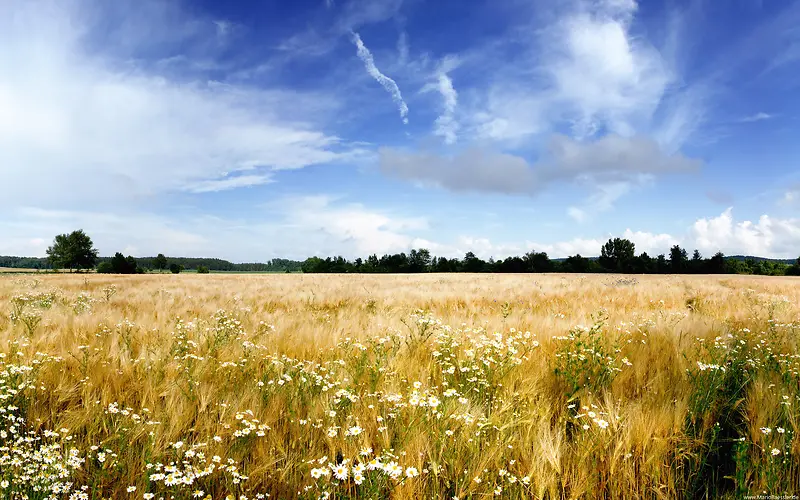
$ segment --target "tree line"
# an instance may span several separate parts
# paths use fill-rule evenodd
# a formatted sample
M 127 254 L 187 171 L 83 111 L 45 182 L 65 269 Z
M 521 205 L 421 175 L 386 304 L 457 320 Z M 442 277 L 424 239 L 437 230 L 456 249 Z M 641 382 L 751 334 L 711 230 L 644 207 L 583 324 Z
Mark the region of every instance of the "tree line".
M 350 261 L 342 256 L 323 258 L 311 257 L 302 262 L 286 259 L 273 259 L 265 263 L 251 263 L 235 264 L 225 260 L 213 258 L 166 257 L 162 253 L 154 257 L 137 258 L 117 252 L 113 257 L 99 257 L 90 237 L 81 230 L 66 234 L 57 235 L 48 250 L 46 258 L 8 257 L 0 256 L 0 267 L 43 269 L 96 270 L 101 273 L 131 274 L 155 271 L 178 273 L 186 269 L 195 270 L 199 273 L 214 271 L 253 272 L 360 273 L 440 273 L 459 272 L 482 273 L 604 273 L 608 272 L 638 274 L 726 274 L 787 275 L 800 276 L 800 260 L 774 260 L 757 257 L 741 256 L 726 257 L 720 251 L 705 259 L 696 249 L 690 257 L 686 249 L 674 244 L 667 255 L 650 256 L 645 252 L 637 255 L 633 241 L 622 238 L 611 238 L 601 247 L 599 258 L 576 255 L 561 259 L 551 259 L 546 252 L 529 252 L 521 256 L 484 260 L 468 251 L 463 258 L 434 257 L 428 249 L 412 249 L 409 253 L 385 254 L 379 258 L 376 254 Z
M 233 263 L 222 259 L 212 258 L 167 257 L 162 254 L 152 257 L 141 257 L 125 256 L 118 251 L 113 257 L 99 257 L 90 237 L 81 229 L 71 233 L 58 235 L 54 239 L 53 243 L 46 251 L 47 257 L 42 258 L 32 257 L 0 256 L 0 267 L 7 268 L 50 270 L 64 269 L 73 270 L 84 270 L 95 269 L 101 273 L 130 274 L 168 270 L 174 273 L 178 273 L 184 270 L 195 270 L 201 274 L 213 271 L 250 272 L 299 272 L 303 262 L 277 258 L 264 263 Z
M 689 256 L 686 250 L 675 244 L 670 250 L 669 255 L 661 254 L 653 257 L 644 252 L 637 255 L 633 241 L 614 237 L 601 247 L 599 258 L 589 258 L 577 255 L 561 259 L 552 259 L 544 252 L 529 252 L 522 256 L 513 256 L 497 260 L 491 258 L 487 261 L 478 257 L 472 252 L 467 252 L 463 258 L 433 257 L 428 249 L 413 249 L 409 253 L 387 254 L 379 258 L 375 253 L 365 259 L 359 258 L 352 261 L 340 256 L 324 258 L 312 257 L 303 262 L 301 268 L 304 273 L 416 273 L 431 272 L 440 273 L 457 272 L 480 273 L 606 273 L 657 274 L 735 274 L 780 275 L 800 275 L 800 257 L 795 261 L 781 261 L 742 256 L 725 257 L 720 251 L 706 259 L 696 250 Z

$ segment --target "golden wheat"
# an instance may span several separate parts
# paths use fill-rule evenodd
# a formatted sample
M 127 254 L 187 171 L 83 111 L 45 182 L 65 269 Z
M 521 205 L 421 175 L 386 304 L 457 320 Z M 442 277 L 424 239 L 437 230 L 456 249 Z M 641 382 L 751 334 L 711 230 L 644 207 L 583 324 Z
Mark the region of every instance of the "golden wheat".
M 475 498 L 664 498 L 800 492 L 798 348 L 800 281 L 792 278 L 711 276 L 507 275 L 211 275 L 118 276 L 66 275 L 0 277 L 0 493 L 9 498 Z

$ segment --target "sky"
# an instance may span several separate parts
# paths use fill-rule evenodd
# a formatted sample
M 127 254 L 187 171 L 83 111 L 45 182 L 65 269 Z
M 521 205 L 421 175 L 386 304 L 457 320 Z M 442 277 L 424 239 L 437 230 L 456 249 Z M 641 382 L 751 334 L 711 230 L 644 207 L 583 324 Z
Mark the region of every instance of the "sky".
M 0 14 L 0 255 L 44 256 L 55 235 L 83 228 L 102 254 L 216 257 L 238 262 L 339 255 L 350 258 L 428 248 L 435 256 L 462 257 L 468 250 L 485 259 L 545 250 L 551 257 L 594 256 L 609 237 L 626 237 L 651 255 L 666 253 L 674 243 L 709 256 L 716 252 L 794 259 L 800 250 L 800 2 L 773 0 L 688 1 L 550 0 L 134 0 L 2 0 Z

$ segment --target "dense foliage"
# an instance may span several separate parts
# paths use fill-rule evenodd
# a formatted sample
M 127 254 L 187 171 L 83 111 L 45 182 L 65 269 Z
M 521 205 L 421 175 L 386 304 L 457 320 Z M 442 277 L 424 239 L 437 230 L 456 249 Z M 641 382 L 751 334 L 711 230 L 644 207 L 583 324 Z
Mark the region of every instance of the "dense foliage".
M 143 269 L 138 266 L 135 258 L 131 256 L 126 257 L 118 251 L 110 261 L 101 262 L 96 269 L 98 273 L 130 274 L 144 273 Z
M 613 272 L 639 274 L 749 274 L 778 276 L 783 275 L 800 276 L 800 257 L 796 261 L 747 256 L 726 257 L 720 251 L 709 258 L 704 258 L 696 248 L 690 258 L 686 249 L 674 244 L 667 256 L 663 254 L 653 257 L 644 252 L 636 256 L 634 242 L 621 238 L 609 239 L 601 248 L 599 257 L 584 257 L 579 254 L 559 259 L 551 259 L 546 252 L 529 252 L 522 256 L 511 256 L 505 259 L 485 261 L 468 251 L 462 259 L 432 256 L 428 249 L 413 249 L 408 253 L 386 254 L 379 258 L 376 254 L 350 261 L 342 256 L 322 258 L 315 256 L 302 261 L 275 258 L 265 263 L 235 263 L 215 258 L 166 257 L 163 253 L 153 257 L 136 258 L 118 253 L 113 257 L 97 257 L 97 251 L 91 248 L 91 240 L 80 230 L 67 235 L 57 235 L 54 245 L 48 249 L 49 258 L 36 258 L 0 256 L 0 268 L 47 269 L 57 268 L 88 269 L 98 262 L 97 272 L 125 274 L 148 271 L 170 271 L 176 274 L 186 269 L 201 272 L 291 272 L 318 273 L 422 273 L 426 272 L 447 273 L 451 272 L 492 273 L 596 273 Z
M 82 230 L 78 230 L 68 234 L 61 234 L 56 236 L 52 245 L 46 251 L 50 264 L 55 268 L 78 269 L 76 270 L 93 268 L 98 260 L 98 251 L 94 249 L 92 239 Z
M 615 238 L 609 240 L 601 249 L 600 258 L 587 258 L 580 255 L 571 256 L 564 259 L 550 259 L 545 252 L 528 252 L 523 257 L 512 256 L 505 259 L 484 261 L 471 252 L 467 252 L 463 259 L 431 256 L 428 250 L 412 250 L 408 254 L 402 253 L 378 257 L 373 254 L 365 260 L 358 258 L 352 261 L 340 256 L 332 258 L 311 257 L 302 264 L 302 272 L 307 273 L 408 273 L 433 272 L 535 273 L 551 272 L 570 273 L 596 273 L 613 272 L 643 274 L 743 274 L 770 275 L 800 275 L 800 259 L 791 264 L 787 261 L 742 256 L 726 257 L 720 252 L 709 258 L 703 258 L 696 249 L 690 259 L 686 250 L 677 245 L 673 246 L 668 257 L 662 254 L 652 258 L 646 252 L 636 256 L 634 243 L 625 239 Z

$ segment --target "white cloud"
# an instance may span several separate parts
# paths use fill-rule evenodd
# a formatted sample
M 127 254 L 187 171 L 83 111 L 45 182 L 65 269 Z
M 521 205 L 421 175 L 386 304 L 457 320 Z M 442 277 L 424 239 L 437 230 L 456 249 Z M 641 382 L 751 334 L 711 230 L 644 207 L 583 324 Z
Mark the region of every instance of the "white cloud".
M 199 23 L 184 13 L 170 11 L 174 33 L 161 35 L 167 29 L 158 16 L 126 26 L 118 36 L 100 30 L 98 4 L 81 2 L 12 1 L 0 3 L 0 169 L 4 182 L 17 188 L 5 194 L 0 204 L 32 203 L 93 205 L 177 190 L 191 190 L 200 183 L 220 178 L 220 173 L 258 169 L 253 175 L 266 177 L 272 169 L 298 168 L 350 158 L 352 151 L 337 138 L 321 132 L 312 122 L 325 109 L 337 106 L 335 99 L 279 89 L 267 90 L 218 84 L 204 81 L 175 81 L 129 55 L 148 50 L 152 43 L 178 43 L 182 37 L 215 37 L 215 33 L 184 28 Z M 113 50 L 103 44 L 96 46 L 88 43 L 101 35 L 114 39 Z M 146 11 L 151 1 L 130 8 L 133 16 L 139 6 Z M 124 11 L 122 3 L 113 6 Z
M 357 54 L 364 64 L 367 71 L 391 96 L 398 108 L 404 124 L 408 124 L 408 108 L 395 81 L 381 73 L 376 66 L 372 55 L 357 33 L 352 33 L 353 42 L 357 48 Z
M 780 204 L 785 205 L 792 205 L 800 201 L 800 186 L 795 186 L 789 188 L 785 190 L 781 199 L 780 200 Z
M 407 33 L 404 31 L 400 33 L 397 43 L 398 61 L 398 65 L 402 66 L 408 62 L 409 52 L 409 46 L 408 37 Z
M 574 206 L 570 206 L 567 210 L 567 214 L 577 222 L 581 223 L 587 220 L 587 214 L 584 210 Z
M 613 1 L 581 1 L 553 4 L 556 17 L 548 25 L 532 27 L 529 32 L 534 33 L 526 56 L 512 58 L 509 64 L 491 62 L 501 66 L 490 83 L 483 108 L 479 107 L 474 116 L 479 136 L 518 144 L 522 137 L 559 130 L 564 124 L 570 124 L 577 139 L 590 138 L 599 133 L 611 133 L 625 137 L 652 132 L 656 127 L 656 111 L 678 76 L 663 55 L 645 38 L 632 33 L 632 26 L 637 9 L 637 2 L 630 0 Z M 547 11 L 543 18 L 553 19 L 553 12 Z M 506 56 L 502 52 L 493 56 L 502 60 Z
M 194 193 L 198 193 L 215 192 L 245 187 L 260 185 L 273 182 L 271 176 L 267 175 L 241 175 L 243 176 L 230 177 L 219 179 L 202 181 L 189 186 L 188 190 Z
M 617 2 L 612 5 L 607 2 L 595 12 L 583 12 L 570 16 L 545 36 L 553 50 L 548 56 L 545 69 L 554 81 L 557 91 L 556 100 L 570 107 L 575 116 L 575 132 L 580 136 L 591 136 L 604 125 L 617 134 L 632 135 L 638 127 L 650 120 L 671 77 L 659 52 L 643 40 L 629 35 L 629 25 L 636 7 L 635 2 Z M 563 44 L 553 44 L 553 40 L 563 40 Z
M 458 102 L 458 94 L 453 85 L 453 82 L 448 73 L 458 65 L 458 61 L 453 58 L 446 58 L 441 64 L 435 75 L 435 83 L 430 83 L 425 86 L 422 91 L 427 92 L 435 90 L 439 92 L 442 98 L 442 112 L 435 122 L 434 134 L 443 138 L 446 144 L 453 144 L 457 142 L 457 134 L 459 129 L 459 125 L 455 118 L 455 114 Z
M 680 243 L 678 239 L 666 233 L 657 234 L 641 231 L 633 231 L 630 229 L 626 229 L 622 237 L 634 242 L 637 253 L 647 252 L 652 258 L 661 253 L 665 253 L 673 246 Z M 599 254 L 600 248 L 595 251 Z
M 738 121 L 743 122 L 754 122 L 766 120 L 773 118 L 775 116 L 764 112 L 758 112 L 758 113 L 743 118 Z
M 366 209 L 363 205 L 357 203 L 340 206 L 333 205 L 330 199 L 325 197 L 302 197 L 288 203 L 287 219 L 300 228 L 319 231 L 330 246 L 342 248 L 348 255 L 365 256 L 373 253 L 382 254 L 409 250 L 416 238 L 408 232 L 426 230 L 428 226 L 427 220 L 423 218 L 392 217 L 383 213 Z
M 566 241 L 551 243 L 541 243 L 527 242 L 526 247 L 530 250 L 534 250 L 538 252 L 546 252 L 550 258 L 562 258 L 579 254 L 585 257 L 594 256 L 598 255 L 601 247 L 604 242 L 598 239 L 576 238 Z
M 630 191 L 632 187 L 631 182 L 615 182 L 611 183 L 597 185 L 594 189 L 594 193 L 589 196 L 582 208 L 572 206 L 568 208 L 567 214 L 575 220 L 580 223 L 590 220 L 595 216 L 603 212 L 610 210 L 615 202 Z
M 732 208 L 728 208 L 719 217 L 697 220 L 692 227 L 691 235 L 698 248 L 708 252 L 720 250 L 728 254 L 735 253 L 767 257 L 794 258 L 800 251 L 800 219 L 777 219 L 763 214 L 756 223 L 748 220 L 738 222 L 733 219 Z
M 247 219 L 217 217 L 203 213 L 179 213 L 169 217 L 146 213 L 128 214 L 92 211 L 77 211 L 25 208 L 12 211 L 0 223 L 0 232 L 5 236 L 0 247 L 0 255 L 7 254 L 42 256 L 55 235 L 82 228 L 88 233 L 103 256 L 122 250 L 137 256 L 148 256 L 160 253 L 175 256 L 208 256 L 238 261 L 263 261 L 276 257 L 303 259 L 314 254 L 325 256 L 344 255 L 351 258 L 376 253 L 380 254 L 407 251 L 413 247 L 436 245 L 421 237 L 429 228 L 427 218 L 396 215 L 386 211 L 370 209 L 358 203 L 346 203 L 329 196 L 301 196 L 275 200 L 260 210 L 252 210 Z

